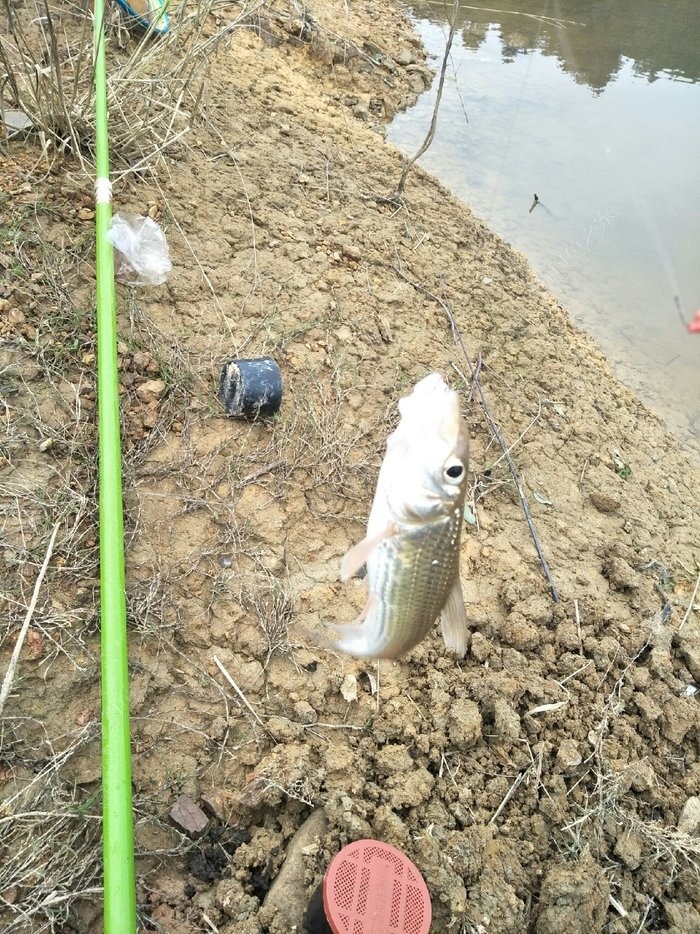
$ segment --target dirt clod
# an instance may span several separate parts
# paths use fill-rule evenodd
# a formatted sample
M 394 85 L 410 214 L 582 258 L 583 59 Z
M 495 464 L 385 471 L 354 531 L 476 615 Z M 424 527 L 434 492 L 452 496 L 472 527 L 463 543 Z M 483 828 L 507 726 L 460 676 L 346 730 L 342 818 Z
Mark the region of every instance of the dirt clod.
M 575 934 L 597 934 L 602 931 L 608 907 L 609 895 L 609 886 L 603 871 L 586 851 L 573 865 L 554 868 L 543 880 L 540 898 L 540 909 L 536 927 L 537 934 L 560 934 L 565 931 Z

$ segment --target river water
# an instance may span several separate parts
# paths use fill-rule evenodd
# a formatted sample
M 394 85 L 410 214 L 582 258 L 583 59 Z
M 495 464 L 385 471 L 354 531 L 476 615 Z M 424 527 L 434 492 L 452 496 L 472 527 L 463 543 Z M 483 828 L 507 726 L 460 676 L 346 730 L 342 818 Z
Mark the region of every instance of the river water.
M 688 447 L 700 453 L 700 334 L 690 334 L 684 325 L 700 305 L 700 0 L 511 0 L 503 5 L 519 12 L 497 12 L 498 0 L 461 7 L 434 142 L 420 161 L 506 240 L 526 254 L 537 274 L 562 302 L 578 325 L 594 336 L 618 374 Z M 397 116 L 388 130 L 389 139 L 411 156 L 426 135 L 435 102 L 437 79 L 412 109 Z M 421 2 L 410 7 L 425 46 L 438 71 L 443 57 L 451 5 Z

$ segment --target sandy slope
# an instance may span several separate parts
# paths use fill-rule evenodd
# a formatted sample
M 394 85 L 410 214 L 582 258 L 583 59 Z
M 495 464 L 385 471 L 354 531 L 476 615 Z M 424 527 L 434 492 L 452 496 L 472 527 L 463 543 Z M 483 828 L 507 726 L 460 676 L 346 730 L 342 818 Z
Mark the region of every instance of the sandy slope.
M 400 207 L 392 203 L 402 157 L 382 140 L 381 123 L 424 84 L 421 56 L 401 15 L 381 2 L 314 4 L 305 26 L 294 9 L 262 17 L 256 31 L 239 32 L 213 62 L 208 111 L 225 144 L 201 127 L 199 147 L 157 184 L 116 191 L 118 207 L 144 211 L 153 203 L 168 231 L 175 269 L 167 287 L 120 298 L 120 351 L 124 380 L 134 756 L 140 909 L 169 933 L 209 930 L 204 915 L 223 933 L 289 932 L 296 921 L 295 898 L 269 891 L 297 830 L 312 812 L 325 832 L 306 847 L 292 892 L 312 891 L 339 845 L 362 836 L 376 836 L 405 849 L 424 874 L 433 898 L 434 931 L 501 932 L 693 931 L 700 929 L 697 826 L 686 803 L 700 788 L 698 699 L 688 686 L 700 681 L 700 616 L 688 608 L 700 561 L 699 477 L 673 440 L 611 373 L 603 357 L 529 271 L 526 263 L 432 178 L 415 169 Z M 405 659 L 376 666 L 329 654 L 307 638 L 327 620 L 349 621 L 363 603 L 362 582 L 338 583 L 339 557 L 360 536 L 397 399 L 414 380 L 437 368 L 463 391 L 472 438 L 474 524 L 466 524 L 461 569 L 473 633 L 469 656 L 458 664 L 434 634 Z M 98 708 L 97 642 L 90 594 L 54 575 L 49 596 L 73 607 L 82 592 L 81 639 L 66 657 L 28 659 L 11 713 L 38 718 L 51 737 L 79 729 Z M 222 418 L 214 396 L 220 363 L 234 354 L 275 356 L 287 387 L 281 415 L 273 424 L 247 425 Z M 552 599 L 507 465 L 480 402 L 470 391 L 469 369 L 480 357 L 483 394 L 515 461 L 560 601 Z M 212 826 L 191 850 L 168 824 L 168 811 L 181 792 L 206 805 Z M 99 775 L 99 744 L 93 733 L 62 769 L 89 796 Z M 20 330 L 43 313 L 12 294 L 6 300 L 26 318 L 4 329 L 4 366 L 28 364 Z M 37 477 L 43 463 L 29 432 L 5 468 L 8 485 Z M 76 929 L 98 929 L 99 902 L 86 900 Z M 7 789 L 25 785 L 31 770 L 21 763 L 6 773 Z M 453 342 L 446 307 L 462 332 L 469 360 Z M 215 655 L 248 700 L 244 707 L 214 661 Z M 48 392 L 39 372 L 26 399 Z M 17 586 L 14 565 L 6 561 L 6 591 Z M 61 447 L 48 486 L 61 483 Z M 12 647 L 9 637 L 1 647 L 0 672 Z

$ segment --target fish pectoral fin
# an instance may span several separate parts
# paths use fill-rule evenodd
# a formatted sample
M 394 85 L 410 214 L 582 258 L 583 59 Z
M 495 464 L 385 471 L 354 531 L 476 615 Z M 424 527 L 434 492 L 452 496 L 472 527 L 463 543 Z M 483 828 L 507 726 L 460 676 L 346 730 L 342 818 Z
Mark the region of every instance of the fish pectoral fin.
M 448 596 L 441 613 L 441 626 L 443 639 L 447 647 L 463 658 L 467 653 L 469 632 L 460 578 L 458 576 Z
M 372 536 L 365 537 L 362 541 L 349 549 L 342 560 L 340 574 L 342 581 L 348 581 L 364 565 L 372 552 L 381 542 L 395 534 L 397 529 L 395 523 L 391 523 L 378 533 Z

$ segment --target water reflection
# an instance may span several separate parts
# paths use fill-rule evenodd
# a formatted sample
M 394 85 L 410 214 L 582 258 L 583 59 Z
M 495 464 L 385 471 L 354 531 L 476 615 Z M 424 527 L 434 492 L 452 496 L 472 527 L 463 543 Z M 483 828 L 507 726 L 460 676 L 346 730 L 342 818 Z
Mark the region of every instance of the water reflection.
M 501 57 L 504 63 L 512 62 L 516 55 L 537 51 L 556 58 L 563 71 L 596 92 L 602 91 L 621 71 L 625 58 L 634 61 L 634 74 L 654 82 L 660 75 L 696 82 L 700 79 L 700 25 L 698 0 L 588 0 L 519 0 L 516 11 L 488 9 L 474 5 L 460 5 L 457 21 L 465 48 L 476 50 L 484 43 L 488 31 L 495 23 L 499 28 L 502 41 Z M 439 1 L 410 5 L 416 16 L 443 23 L 451 15 L 451 5 Z
M 440 177 L 501 235 L 527 254 L 534 268 L 582 326 L 595 336 L 619 374 L 656 412 L 699 450 L 700 418 L 700 338 L 687 334 L 678 311 L 688 319 L 700 302 L 700 216 L 694 203 L 700 178 L 700 2 L 696 0 L 544 0 L 504 0 L 521 14 L 494 11 L 474 4 L 460 10 L 451 68 L 443 97 L 436 139 L 420 163 Z M 413 154 L 426 133 L 434 104 L 434 87 L 408 113 L 399 115 L 389 129 L 390 139 Z M 413 5 L 424 44 L 429 52 L 441 60 L 450 4 Z M 533 191 L 540 201 L 533 208 Z

